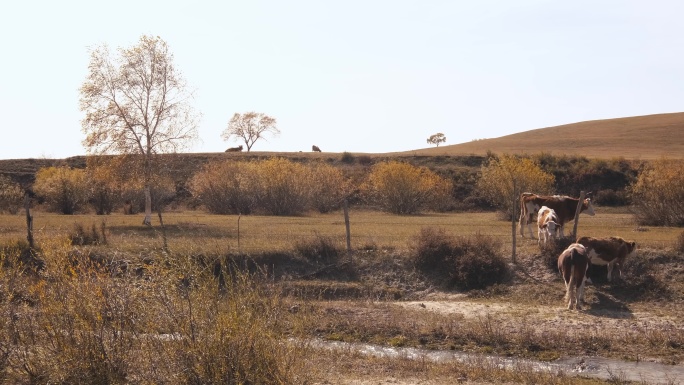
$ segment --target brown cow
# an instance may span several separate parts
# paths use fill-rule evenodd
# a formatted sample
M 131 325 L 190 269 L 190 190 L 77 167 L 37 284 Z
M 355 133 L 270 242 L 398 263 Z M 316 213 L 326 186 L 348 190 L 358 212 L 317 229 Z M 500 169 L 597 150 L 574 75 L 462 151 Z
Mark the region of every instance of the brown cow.
M 566 286 L 566 294 L 564 298 L 568 302 L 567 309 L 572 310 L 574 305 L 575 309 L 580 310 L 581 304 L 584 300 L 584 289 L 589 263 L 590 263 L 586 248 L 582 245 L 578 243 L 573 243 L 558 256 L 558 267 Z
M 585 236 L 577 239 L 577 243 L 581 244 L 587 249 L 592 265 L 607 266 L 607 278 L 609 282 L 612 281 L 612 270 L 617 267 L 617 276 L 621 278 L 621 268 L 626 258 L 634 258 L 636 254 L 636 242 L 630 241 L 626 241 L 620 237 L 594 238 Z
M 241 152 L 243 150 L 243 146 L 241 144 L 240 146 L 228 148 L 225 152 Z
M 554 210 L 557 216 L 560 227 L 560 236 L 564 237 L 564 227 L 566 223 L 573 220 L 579 202 L 579 198 L 573 198 L 566 196 L 555 195 L 551 196 L 542 196 L 527 192 L 520 195 L 520 199 L 521 211 L 519 221 L 521 237 L 524 237 L 524 228 L 526 224 L 531 238 L 533 237 L 531 223 L 537 222 L 537 216 L 542 205 Z M 580 212 L 585 212 L 591 216 L 595 215 L 592 203 L 590 198 L 585 198 L 582 205 Z

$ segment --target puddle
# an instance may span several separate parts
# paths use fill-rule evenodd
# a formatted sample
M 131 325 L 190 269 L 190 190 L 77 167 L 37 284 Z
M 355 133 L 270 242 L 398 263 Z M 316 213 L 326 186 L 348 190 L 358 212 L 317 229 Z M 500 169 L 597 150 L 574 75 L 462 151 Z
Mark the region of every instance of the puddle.
M 675 366 L 649 362 L 632 362 L 606 358 L 594 357 L 572 357 L 564 358 L 551 362 L 546 362 L 491 355 L 477 354 L 454 351 L 435 351 L 413 348 L 402 348 L 386 347 L 368 344 L 317 340 L 312 342 L 312 346 L 321 348 L 357 351 L 361 353 L 381 357 L 431 360 L 437 362 L 454 361 L 478 364 L 505 369 L 518 369 L 522 368 L 553 373 L 561 373 L 605 380 L 631 381 L 652 384 L 684 384 L 684 366 L 679 365 Z

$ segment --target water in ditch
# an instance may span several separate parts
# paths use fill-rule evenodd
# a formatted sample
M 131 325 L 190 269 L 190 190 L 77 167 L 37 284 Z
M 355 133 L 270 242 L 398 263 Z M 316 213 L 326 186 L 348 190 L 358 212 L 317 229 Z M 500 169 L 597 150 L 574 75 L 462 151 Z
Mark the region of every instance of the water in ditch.
M 351 350 L 366 354 L 382 357 L 390 357 L 431 360 L 436 362 L 455 361 L 466 363 L 476 363 L 499 368 L 510 369 L 520 368 L 557 373 L 609 380 L 632 381 L 650 384 L 684 384 L 684 366 L 678 365 L 668 365 L 647 361 L 634 362 L 598 357 L 569 357 L 550 362 L 546 362 L 499 356 L 468 353 L 453 351 L 435 351 L 412 348 L 385 347 L 376 345 L 318 340 L 312 343 L 316 347 L 331 349 Z

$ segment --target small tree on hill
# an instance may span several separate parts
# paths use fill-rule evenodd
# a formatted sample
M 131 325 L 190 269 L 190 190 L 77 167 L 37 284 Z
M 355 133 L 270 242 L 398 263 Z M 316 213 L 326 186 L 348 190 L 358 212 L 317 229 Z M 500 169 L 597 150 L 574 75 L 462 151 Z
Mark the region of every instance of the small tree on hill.
M 280 132 L 276 126 L 276 119 L 262 113 L 248 112 L 243 114 L 235 113 L 229 122 L 227 127 L 222 133 L 222 138 L 227 141 L 234 137 L 241 139 L 245 144 L 249 152 L 255 142 L 263 137 L 267 132 L 277 136 Z
M 432 135 L 427 139 L 427 143 L 436 145 L 438 147 L 440 143 L 442 143 L 446 142 L 446 138 L 443 133 L 437 133 Z

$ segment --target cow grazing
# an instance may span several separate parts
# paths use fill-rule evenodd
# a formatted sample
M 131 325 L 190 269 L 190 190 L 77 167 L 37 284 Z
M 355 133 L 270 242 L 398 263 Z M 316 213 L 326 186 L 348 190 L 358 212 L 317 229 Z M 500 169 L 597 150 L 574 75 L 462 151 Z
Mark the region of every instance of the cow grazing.
M 241 144 L 240 146 L 228 148 L 225 152 L 241 152 L 243 150 L 243 146 Z
M 544 245 L 552 237 L 558 238 L 558 232 L 560 228 L 560 224 L 557 216 L 554 210 L 546 206 L 542 206 L 539 211 L 537 219 L 538 227 L 538 244 L 541 244 L 543 237 Z
M 584 300 L 584 288 L 590 259 L 584 246 L 578 243 L 573 243 L 558 256 L 558 268 L 564 280 L 566 288 L 566 293 L 564 299 L 568 303 L 567 308 L 570 310 L 574 309 L 581 310 L 581 304 Z
M 612 281 L 612 270 L 617 267 L 617 276 L 621 278 L 621 268 L 626 258 L 634 258 L 636 254 L 636 242 L 631 241 L 627 241 L 620 237 L 595 238 L 591 237 L 581 237 L 577 239 L 577 243 L 581 244 L 586 248 L 592 265 L 607 266 L 607 278 L 609 282 Z
M 312 147 L 312 151 L 315 152 L 321 152 L 321 150 L 318 146 L 314 145 Z
M 541 207 L 545 206 L 555 211 L 558 220 L 557 222 L 560 226 L 560 236 L 564 237 L 564 225 L 570 221 L 574 220 L 574 216 L 578 206 L 579 199 L 566 196 L 555 195 L 551 196 L 542 196 L 527 192 L 520 195 L 520 199 L 521 211 L 519 220 L 520 232 L 521 236 L 524 237 L 524 229 L 527 225 L 529 236 L 533 237 L 531 225 L 537 218 L 538 213 Z M 585 212 L 591 216 L 595 215 L 592 203 L 590 198 L 585 198 L 581 207 L 580 212 Z

